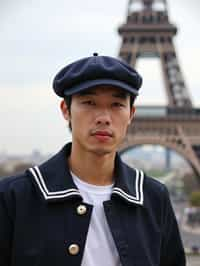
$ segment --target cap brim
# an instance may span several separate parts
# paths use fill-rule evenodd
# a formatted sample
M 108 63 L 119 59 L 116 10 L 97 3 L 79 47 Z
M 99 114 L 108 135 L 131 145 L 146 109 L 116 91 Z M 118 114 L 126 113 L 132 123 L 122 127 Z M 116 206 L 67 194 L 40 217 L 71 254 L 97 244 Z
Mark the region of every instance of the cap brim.
M 66 90 L 64 90 L 64 94 L 65 96 L 69 96 L 80 92 L 90 88 L 102 85 L 109 85 L 121 88 L 130 93 L 133 95 L 137 96 L 138 94 L 138 93 L 137 89 L 134 88 L 126 83 L 117 80 L 107 79 L 97 79 L 95 80 L 89 80 L 85 82 L 82 82 L 82 83 L 70 88 L 66 88 Z

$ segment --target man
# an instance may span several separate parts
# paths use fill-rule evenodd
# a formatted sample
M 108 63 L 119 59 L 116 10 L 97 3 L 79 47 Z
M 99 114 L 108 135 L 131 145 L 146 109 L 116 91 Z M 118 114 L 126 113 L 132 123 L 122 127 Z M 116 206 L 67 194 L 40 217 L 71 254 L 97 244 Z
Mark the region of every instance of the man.
M 80 265 L 87 266 L 181 266 L 185 265 L 185 256 L 176 221 L 165 185 L 145 175 L 142 171 L 128 167 L 121 159 L 117 151 L 126 134 L 127 128 L 133 118 L 135 110 L 134 102 L 142 83 L 142 79 L 138 73 L 125 63 L 114 58 L 94 54 L 94 56 L 82 59 L 65 67 L 56 75 L 53 85 L 55 93 L 63 98 L 60 105 L 64 119 L 68 121 L 72 134 L 72 144 L 68 144 L 52 158 L 39 166 L 29 169 L 21 175 L 3 180 L 0 185 L 0 266 L 56 266 L 76 266 Z

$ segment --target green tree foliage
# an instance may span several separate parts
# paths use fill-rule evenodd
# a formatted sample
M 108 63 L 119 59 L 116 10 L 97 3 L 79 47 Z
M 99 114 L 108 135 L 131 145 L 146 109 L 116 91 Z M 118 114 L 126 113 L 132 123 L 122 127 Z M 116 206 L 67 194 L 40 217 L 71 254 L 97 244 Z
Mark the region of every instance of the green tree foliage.
M 196 207 L 200 207 L 200 190 L 196 191 L 195 191 L 191 193 L 190 198 L 190 203 L 191 205 Z

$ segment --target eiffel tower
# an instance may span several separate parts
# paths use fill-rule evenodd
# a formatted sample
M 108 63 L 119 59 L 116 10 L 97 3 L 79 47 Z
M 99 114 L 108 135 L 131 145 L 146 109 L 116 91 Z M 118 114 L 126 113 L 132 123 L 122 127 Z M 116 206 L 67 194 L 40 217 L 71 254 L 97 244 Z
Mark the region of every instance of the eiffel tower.
M 189 163 L 199 178 L 200 176 L 200 109 L 194 108 L 179 65 L 173 41 L 173 37 L 177 34 L 177 27 L 169 21 L 167 0 L 129 0 L 128 5 L 126 23 L 119 27 L 118 31 L 122 38 L 122 42 L 119 53 L 119 57 L 135 68 L 138 57 L 155 57 L 160 59 L 163 76 L 164 84 L 168 99 L 168 106 L 138 106 L 136 110 L 136 116 L 129 128 L 127 136 L 120 148 L 122 153 L 134 146 L 146 144 L 161 145 L 167 148 L 174 150 L 183 156 Z

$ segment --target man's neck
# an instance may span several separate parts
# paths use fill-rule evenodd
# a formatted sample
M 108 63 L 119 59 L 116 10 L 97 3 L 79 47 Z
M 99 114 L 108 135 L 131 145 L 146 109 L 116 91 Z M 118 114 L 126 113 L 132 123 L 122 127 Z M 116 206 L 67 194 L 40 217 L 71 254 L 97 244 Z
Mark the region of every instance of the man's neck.
M 112 153 L 101 155 L 96 154 L 92 152 L 87 152 L 80 150 L 76 151 L 76 147 L 72 146 L 71 154 L 68 161 L 69 166 L 72 172 L 81 179 L 86 182 L 91 184 L 98 185 L 108 185 L 113 183 L 114 169 L 114 165 L 115 157 L 116 153 Z

